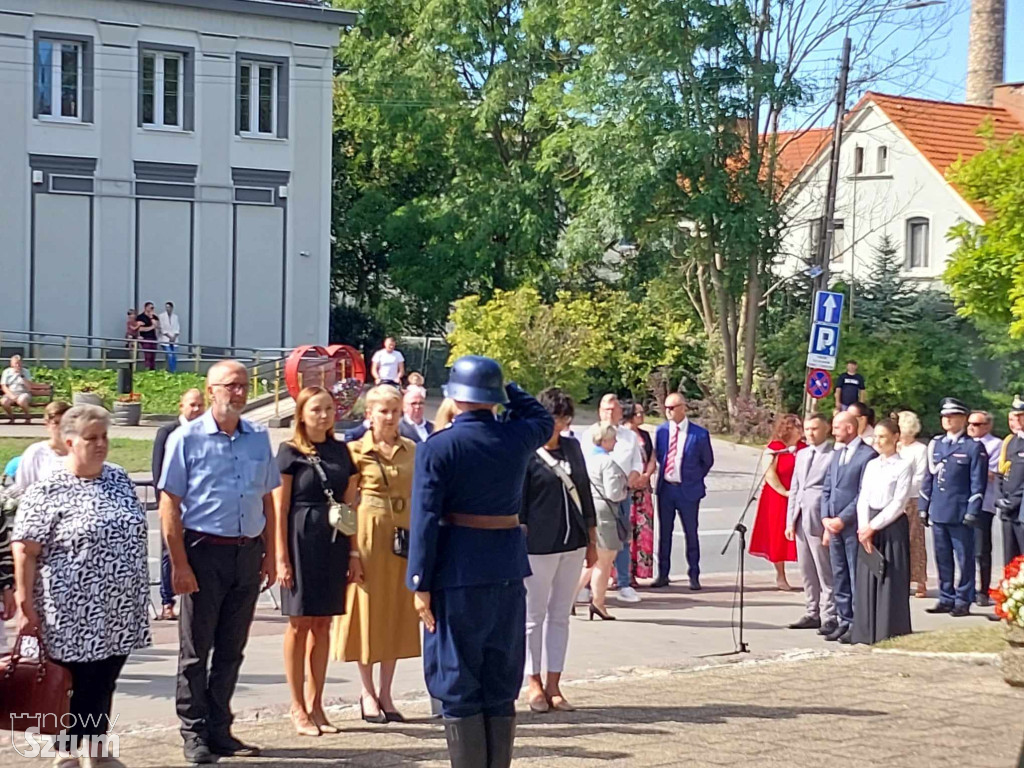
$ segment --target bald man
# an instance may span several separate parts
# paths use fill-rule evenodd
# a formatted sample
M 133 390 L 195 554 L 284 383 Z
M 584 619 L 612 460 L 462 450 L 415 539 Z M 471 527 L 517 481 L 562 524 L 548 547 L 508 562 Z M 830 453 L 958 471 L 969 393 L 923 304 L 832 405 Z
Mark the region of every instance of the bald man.
M 167 440 L 176 429 L 201 416 L 205 409 L 203 392 L 195 387 L 186 391 L 180 398 L 177 419 L 160 427 L 154 440 L 151 466 L 153 482 L 158 503 L 160 497 L 159 484 L 161 477 Z M 160 620 L 176 620 L 175 610 L 175 598 L 171 581 L 171 566 L 169 554 L 161 536 L 161 584 L 160 588 L 162 611 L 158 618 Z
M 677 514 L 684 530 L 690 590 L 700 590 L 699 573 L 700 550 L 698 534 L 698 518 L 700 501 L 706 494 L 705 479 L 713 464 L 714 458 L 708 430 L 688 420 L 686 400 L 680 393 L 674 392 L 667 397 L 664 406 L 666 421 L 658 427 L 655 436 L 655 451 L 659 464 L 657 486 L 659 530 L 658 543 L 658 575 L 651 587 L 663 587 L 669 584 L 672 537 Z
M 171 560 L 173 591 L 182 596 L 179 626 L 179 659 L 176 703 L 187 762 L 208 765 L 223 756 L 258 757 L 260 748 L 242 743 L 231 734 L 232 715 L 230 705 L 261 586 L 275 582 L 274 519 L 271 492 L 281 481 L 267 431 L 241 418 L 249 386 L 247 368 L 237 361 L 220 361 L 209 369 L 205 392 L 211 404 L 208 412 L 174 431 L 168 440 L 160 484 L 162 529 Z
M 859 426 L 857 416 L 850 411 L 837 413 L 833 419 L 834 446 L 828 471 L 823 485 L 820 512 L 824 529 L 822 543 L 830 547 L 830 558 L 833 575 L 833 593 L 837 626 L 825 639 L 832 641 L 840 641 L 845 644 L 851 643 L 851 630 L 854 618 L 853 609 L 853 582 L 859 545 L 857 534 L 857 505 L 864 468 L 878 454 L 858 436 Z

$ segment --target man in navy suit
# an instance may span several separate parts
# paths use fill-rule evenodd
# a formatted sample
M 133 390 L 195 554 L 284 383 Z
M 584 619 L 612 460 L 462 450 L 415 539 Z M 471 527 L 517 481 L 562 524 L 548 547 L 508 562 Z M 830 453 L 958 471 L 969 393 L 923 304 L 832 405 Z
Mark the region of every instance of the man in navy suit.
M 857 534 L 857 502 L 861 488 L 861 480 L 865 466 L 878 454 L 858 436 L 858 419 L 851 411 L 836 413 L 833 419 L 833 434 L 835 441 L 830 464 L 823 486 L 820 512 L 824 529 L 822 543 L 830 546 L 830 557 L 833 574 L 833 589 L 837 626 L 825 639 L 851 643 L 851 629 L 853 621 L 853 582 L 859 545 Z
M 919 514 L 926 525 L 932 522 L 935 557 L 939 575 L 939 603 L 925 611 L 931 613 L 948 613 L 957 617 L 967 616 L 975 594 L 974 528 L 982 511 L 987 482 L 988 460 L 982 444 L 965 435 L 969 408 L 956 398 L 946 397 L 940 403 L 941 423 L 946 435 L 934 437 L 928 448 L 928 468 L 922 483 L 919 500 Z M 960 571 L 960 579 L 954 584 L 954 559 Z
M 698 535 L 698 516 L 700 500 L 706 495 L 705 479 L 713 464 L 714 458 L 708 430 L 688 420 L 685 397 L 678 393 L 671 393 L 665 400 L 665 413 L 668 420 L 657 428 L 655 439 L 655 450 L 659 466 L 656 490 L 658 499 L 659 530 L 658 553 L 658 576 L 651 587 L 668 586 L 671 560 L 671 548 L 675 517 L 677 513 L 684 529 L 690 590 L 701 590 L 699 579 L 700 549 Z

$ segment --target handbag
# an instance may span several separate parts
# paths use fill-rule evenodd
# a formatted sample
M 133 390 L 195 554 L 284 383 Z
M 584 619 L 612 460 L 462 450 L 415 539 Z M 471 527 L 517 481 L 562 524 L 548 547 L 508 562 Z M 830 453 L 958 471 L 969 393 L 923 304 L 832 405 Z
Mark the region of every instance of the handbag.
M 311 465 L 318 476 L 328 503 L 328 522 L 333 530 L 332 537 L 332 543 L 340 532 L 345 537 L 356 534 L 358 525 L 356 512 L 348 505 L 335 499 L 326 474 L 319 456 L 314 452 L 308 457 Z
M 0 659 L 0 730 L 24 730 L 30 727 L 38 728 L 40 734 L 53 735 L 60 733 L 70 711 L 70 700 L 72 688 L 72 678 L 70 670 L 50 659 L 38 630 L 29 634 L 35 638 L 39 650 L 37 657 L 22 657 L 22 644 L 25 634 L 19 633 L 10 655 Z
M 394 527 L 392 541 L 392 551 L 395 555 L 404 559 L 408 559 L 409 553 L 409 530 L 398 526 Z M 386 472 L 379 456 L 374 450 L 371 454 L 376 462 L 381 473 L 382 479 L 386 490 L 389 490 L 389 483 Z M 386 496 L 389 512 L 394 515 L 392 500 L 390 496 Z
M 617 514 L 615 516 L 616 529 L 619 539 L 624 543 L 629 542 L 632 537 L 632 531 L 626 520 L 623 520 L 621 515 Z M 604 494 L 600 488 L 592 484 L 592 491 L 596 493 L 609 507 L 614 510 L 619 508 L 619 503 L 610 501 Z

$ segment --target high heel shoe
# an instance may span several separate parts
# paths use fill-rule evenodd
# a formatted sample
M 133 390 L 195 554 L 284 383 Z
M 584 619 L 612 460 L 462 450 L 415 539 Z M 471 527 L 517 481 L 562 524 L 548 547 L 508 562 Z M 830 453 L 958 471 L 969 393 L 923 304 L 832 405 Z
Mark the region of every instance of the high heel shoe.
M 338 734 L 342 731 L 338 727 L 330 723 L 325 713 L 321 712 L 311 714 L 310 717 L 311 721 L 319 728 L 321 734 Z
M 616 620 L 616 617 L 612 615 L 605 610 L 598 608 L 591 602 L 588 607 L 589 609 L 589 620 L 593 620 L 596 614 L 602 620 Z
M 377 714 L 369 717 L 365 712 L 364 699 L 361 695 L 360 700 L 360 705 L 361 717 L 364 722 L 375 724 L 383 724 L 387 723 L 387 717 L 383 711 L 384 710 L 379 710 Z
M 317 724 L 313 723 L 307 714 L 305 723 L 300 723 L 299 719 L 296 712 L 293 711 L 289 714 L 297 735 L 309 737 L 320 737 L 321 731 Z

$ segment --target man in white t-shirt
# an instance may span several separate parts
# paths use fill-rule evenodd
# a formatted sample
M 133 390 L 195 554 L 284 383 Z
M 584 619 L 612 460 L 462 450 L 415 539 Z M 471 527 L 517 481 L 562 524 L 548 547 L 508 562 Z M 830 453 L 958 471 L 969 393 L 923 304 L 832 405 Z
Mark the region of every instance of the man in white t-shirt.
M 176 346 L 180 336 L 180 325 L 179 316 L 174 311 L 174 303 L 169 301 L 165 303 L 165 312 L 158 314 L 159 325 L 158 336 L 161 350 L 165 353 L 168 371 L 172 373 L 176 373 Z
M 21 355 L 13 355 L 10 360 L 10 367 L 4 369 L 0 377 L 0 405 L 6 413 L 8 417 L 13 419 L 13 407 L 19 407 L 24 413 L 27 421 L 30 415 L 31 403 L 35 389 L 29 372 L 23 367 Z
M 384 342 L 384 346 L 373 355 L 371 366 L 371 375 L 376 384 L 388 383 L 397 386 L 401 386 L 401 381 L 405 374 L 405 366 L 404 357 L 401 352 L 396 349 L 396 340 L 392 337 L 387 337 Z

